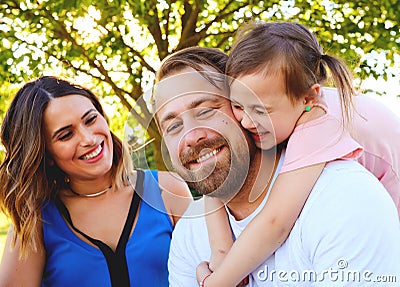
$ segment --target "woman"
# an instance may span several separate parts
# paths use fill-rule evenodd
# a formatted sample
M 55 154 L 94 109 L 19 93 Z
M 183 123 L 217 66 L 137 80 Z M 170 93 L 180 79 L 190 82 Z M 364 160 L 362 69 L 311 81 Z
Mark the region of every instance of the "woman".
M 0 168 L 0 206 L 10 217 L 12 222 L 0 269 L 0 285 L 47 286 L 168 286 L 167 260 L 170 240 L 173 227 L 185 210 L 191 199 L 190 191 L 182 181 L 166 172 L 146 171 L 133 171 L 128 154 L 123 152 L 122 142 L 110 131 L 102 107 L 95 95 L 89 90 L 54 77 L 42 77 L 27 84 L 19 91 L 9 107 L 1 128 L 1 138 L 6 151 L 6 157 Z

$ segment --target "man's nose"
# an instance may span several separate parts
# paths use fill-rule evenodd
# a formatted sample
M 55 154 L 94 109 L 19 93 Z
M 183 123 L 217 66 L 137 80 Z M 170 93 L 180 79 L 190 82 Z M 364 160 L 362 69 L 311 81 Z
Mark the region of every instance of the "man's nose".
M 199 143 L 200 142 L 206 139 L 206 130 L 203 128 L 196 128 L 187 132 L 184 136 L 183 140 L 186 147 L 192 147 Z

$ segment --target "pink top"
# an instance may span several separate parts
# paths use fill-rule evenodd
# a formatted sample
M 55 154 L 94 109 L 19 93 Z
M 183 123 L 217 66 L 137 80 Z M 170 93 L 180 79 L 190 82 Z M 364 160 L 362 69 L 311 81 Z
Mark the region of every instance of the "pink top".
M 362 146 L 354 140 L 346 129 L 345 130 L 339 121 L 327 111 L 325 115 L 314 120 L 306 122 L 296 127 L 289 139 L 286 150 L 283 164 L 280 171 L 281 173 L 290 171 L 307 166 L 332 161 L 338 159 L 353 159 L 358 158 L 362 152 Z
M 351 137 L 341 124 L 342 114 L 338 93 L 336 89 L 324 88 L 324 100 L 329 108 L 327 114 L 315 120 L 307 122 L 296 127 L 288 142 L 285 158 L 281 172 L 285 172 L 319 163 L 331 161 L 337 159 L 355 158 L 381 181 L 391 196 L 398 210 L 400 217 L 400 117 L 396 116 L 392 111 L 383 104 L 367 96 L 354 96 L 354 103 L 356 111 L 350 124 L 350 131 Z

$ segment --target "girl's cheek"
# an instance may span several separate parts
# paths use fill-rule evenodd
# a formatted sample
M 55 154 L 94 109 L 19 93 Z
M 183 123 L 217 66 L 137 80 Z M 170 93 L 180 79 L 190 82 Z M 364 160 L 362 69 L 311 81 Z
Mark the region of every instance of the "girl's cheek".
M 241 122 L 243 117 L 243 111 L 237 110 L 238 109 L 233 109 L 233 112 L 234 116 L 238 122 Z

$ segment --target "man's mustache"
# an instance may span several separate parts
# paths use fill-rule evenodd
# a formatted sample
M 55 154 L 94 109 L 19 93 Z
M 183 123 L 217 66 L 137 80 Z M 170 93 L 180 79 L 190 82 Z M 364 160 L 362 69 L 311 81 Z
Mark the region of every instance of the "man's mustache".
M 192 147 L 189 149 L 187 149 L 180 154 L 180 160 L 183 166 L 185 166 L 195 161 L 199 158 L 200 153 L 205 149 L 211 150 L 215 150 L 225 145 L 229 146 L 228 145 L 228 142 L 221 136 L 217 136 L 211 139 L 207 139 L 203 140 L 196 145 Z

